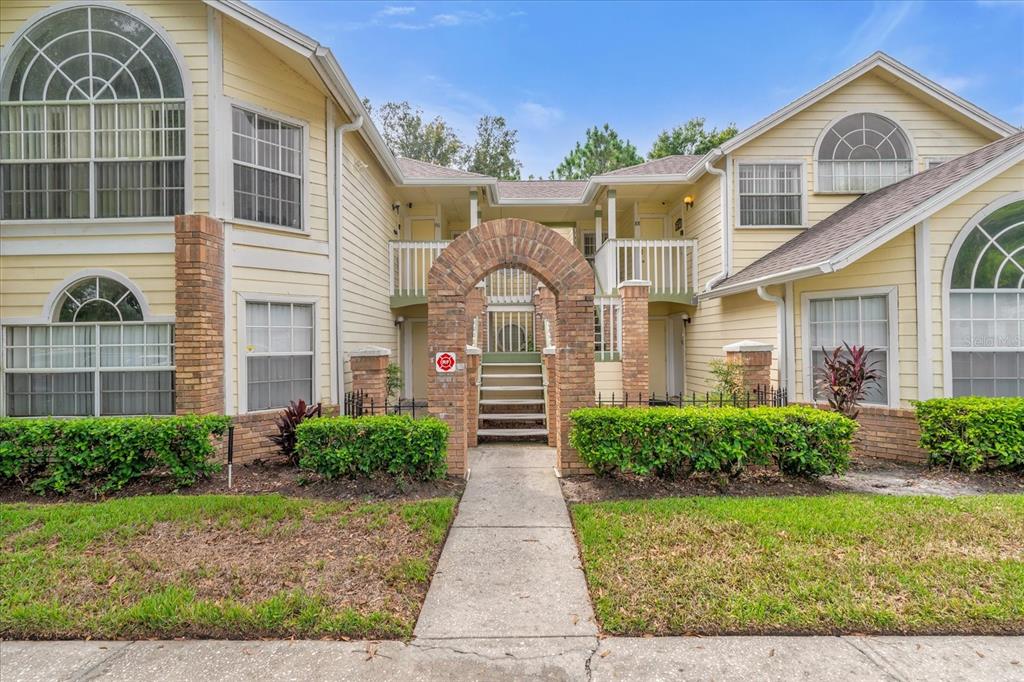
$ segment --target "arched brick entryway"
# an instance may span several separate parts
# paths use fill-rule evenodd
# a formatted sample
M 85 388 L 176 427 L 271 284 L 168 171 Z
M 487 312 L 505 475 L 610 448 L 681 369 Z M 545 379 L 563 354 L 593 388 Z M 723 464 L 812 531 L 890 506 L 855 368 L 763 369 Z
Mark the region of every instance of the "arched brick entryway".
M 452 429 L 447 453 L 450 473 L 463 474 L 466 468 L 468 379 L 465 362 L 465 346 L 470 323 L 467 313 L 467 297 L 478 281 L 499 268 L 511 266 L 524 269 L 534 274 L 553 292 L 556 300 L 555 325 L 556 352 L 555 419 L 548 427 L 556 430 L 557 466 L 563 472 L 587 470 L 568 443 L 569 422 L 568 415 L 572 410 L 592 403 L 594 396 L 594 275 L 590 266 L 571 242 L 542 224 L 520 219 L 500 219 L 482 223 L 454 240 L 437 258 L 428 274 L 428 348 L 431 359 L 441 351 L 455 351 L 459 360 L 457 371 L 439 374 L 431 361 L 428 373 L 428 400 L 431 413 L 447 422 Z

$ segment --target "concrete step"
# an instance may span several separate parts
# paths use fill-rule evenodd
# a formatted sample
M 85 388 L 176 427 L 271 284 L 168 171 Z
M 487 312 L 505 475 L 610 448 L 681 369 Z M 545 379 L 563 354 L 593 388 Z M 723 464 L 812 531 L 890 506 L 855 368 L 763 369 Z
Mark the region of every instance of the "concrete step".
M 524 379 L 528 378 L 533 379 L 542 379 L 543 375 L 539 373 L 537 374 L 529 374 L 525 373 L 519 374 L 514 373 L 510 374 L 496 374 L 482 374 L 483 378 L 494 379 Z
M 545 413 L 527 413 L 484 413 L 478 415 L 480 420 L 504 420 L 511 421 L 544 420 L 546 417 Z
M 482 405 L 544 405 L 546 401 L 542 398 L 538 398 L 536 399 L 481 399 L 477 402 Z
M 482 362 L 481 367 L 485 369 L 494 367 L 511 368 L 541 367 L 542 363 L 538 362 Z
M 536 428 L 532 429 L 525 428 L 521 429 L 477 429 L 477 436 L 508 437 L 518 437 L 541 436 L 546 436 L 548 432 L 546 428 Z
M 529 386 L 512 386 L 508 385 L 490 386 L 483 385 L 479 387 L 481 391 L 497 391 L 520 392 L 528 391 L 529 392 L 543 391 L 543 385 Z

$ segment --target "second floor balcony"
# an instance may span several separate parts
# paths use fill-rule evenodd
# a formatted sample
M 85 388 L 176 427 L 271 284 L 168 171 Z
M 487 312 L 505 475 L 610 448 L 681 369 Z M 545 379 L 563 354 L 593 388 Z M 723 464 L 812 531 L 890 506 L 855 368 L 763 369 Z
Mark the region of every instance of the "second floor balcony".
M 650 300 L 684 303 L 693 303 L 697 289 L 697 246 L 695 241 L 676 239 L 647 240 L 607 239 L 594 254 L 595 286 L 597 295 L 615 296 L 619 283 L 632 280 L 650 281 Z M 425 303 L 427 299 L 427 280 L 430 268 L 449 241 L 391 241 L 389 245 L 389 291 L 392 308 Z M 518 294 L 522 283 L 512 275 L 506 275 L 511 278 L 488 282 L 488 298 Z

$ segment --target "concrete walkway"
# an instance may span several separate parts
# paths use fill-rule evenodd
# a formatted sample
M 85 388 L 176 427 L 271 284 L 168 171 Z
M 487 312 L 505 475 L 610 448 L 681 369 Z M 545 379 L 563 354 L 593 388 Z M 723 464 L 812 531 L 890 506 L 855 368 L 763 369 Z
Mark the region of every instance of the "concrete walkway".
M 536 446 L 482 446 L 470 451 L 471 474 L 414 632 L 419 640 L 467 639 L 595 637 L 597 629 L 567 510 L 554 469 L 554 449 Z
M 98 642 L 0 642 L 0 681 L 103 680 L 152 682 L 206 680 L 508 680 L 771 680 L 816 679 L 839 680 L 1024 680 L 1024 637 L 733 637 L 599 638 L 567 511 L 553 468 L 554 452 L 547 447 L 489 447 L 478 448 L 469 455 L 472 473 L 417 624 L 413 642 L 233 641 Z

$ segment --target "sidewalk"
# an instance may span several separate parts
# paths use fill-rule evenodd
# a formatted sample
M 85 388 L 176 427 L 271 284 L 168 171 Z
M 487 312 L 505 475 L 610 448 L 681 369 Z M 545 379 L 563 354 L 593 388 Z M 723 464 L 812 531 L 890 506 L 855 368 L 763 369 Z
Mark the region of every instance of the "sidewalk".
M 575 637 L 480 640 L 449 640 L 443 643 L 280 641 L 258 642 L 220 641 L 125 642 L 0 642 L 0 678 L 5 682 L 93 680 L 162 682 L 280 680 L 442 680 L 627 680 L 837 680 L 1008 681 L 1024 679 L 1024 637 L 804 637 L 614 638 Z

